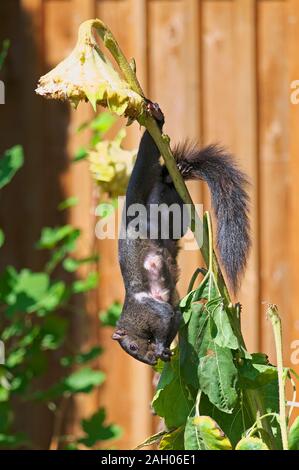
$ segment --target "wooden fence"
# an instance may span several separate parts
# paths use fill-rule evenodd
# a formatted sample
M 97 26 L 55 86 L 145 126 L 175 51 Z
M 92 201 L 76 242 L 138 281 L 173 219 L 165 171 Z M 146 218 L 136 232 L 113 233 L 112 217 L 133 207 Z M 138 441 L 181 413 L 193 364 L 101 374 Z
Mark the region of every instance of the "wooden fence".
M 93 114 L 88 105 L 81 105 L 76 113 L 63 104 L 45 102 L 33 93 L 37 79 L 68 54 L 74 45 L 78 26 L 85 19 L 99 17 L 109 25 L 128 57 L 135 57 L 139 79 L 148 96 L 159 102 L 166 115 L 166 129 L 174 143 L 187 137 L 203 143 L 220 142 L 237 155 L 241 165 L 251 178 L 251 213 L 253 244 L 248 267 L 239 298 L 243 305 L 243 328 L 249 349 L 253 351 L 262 350 L 275 360 L 271 327 L 265 316 L 265 301 L 277 303 L 283 318 L 285 362 L 294 367 L 299 357 L 292 348 L 299 343 L 299 106 L 291 103 L 291 83 L 299 77 L 299 0 L 8 0 L 0 3 L 0 36 L 12 38 L 12 49 L 7 68 L 7 104 L 1 107 L 1 151 L 18 141 L 26 147 L 26 164 L 21 178 L 8 189 L 1 205 L 1 215 L 12 250 L 4 253 L 4 261 L 39 266 L 41 255 L 32 255 L 32 244 L 37 239 L 41 226 L 66 222 L 57 218 L 56 204 L 68 195 L 80 195 L 80 205 L 71 211 L 70 221 L 83 228 L 85 236 L 79 250 L 85 255 L 94 243 L 95 218 L 91 211 L 92 183 L 86 166 L 69 164 L 74 151 L 83 141 L 75 132 L 77 125 Z M 123 290 L 117 260 L 116 241 L 97 242 L 101 258 L 99 263 L 100 283 L 98 291 L 89 301 L 88 315 L 93 334 L 86 337 L 87 329 L 78 316 L 74 336 L 87 344 L 98 342 L 106 348 L 100 367 L 107 371 L 107 381 L 102 389 L 90 396 L 85 395 L 76 401 L 76 417 L 86 415 L 101 403 L 108 408 L 108 419 L 122 425 L 125 431 L 118 448 L 132 448 L 155 429 L 149 406 L 152 393 L 152 376 L 150 368 L 130 359 L 110 338 L 111 332 L 99 329 L 97 312 L 117 298 L 122 300 Z M 181 274 L 180 291 L 184 293 L 191 275 L 201 262 L 199 254 L 193 251 L 180 253 Z M 209 206 L 208 190 L 198 183 L 190 185 L 195 201 Z M 30 427 L 36 427 L 36 438 L 43 442 L 47 437 L 47 430 L 40 416 L 30 416 Z M 140 133 L 136 124 L 129 131 L 126 146 L 137 146 Z M 20 420 L 26 428 L 29 418 L 28 413 Z

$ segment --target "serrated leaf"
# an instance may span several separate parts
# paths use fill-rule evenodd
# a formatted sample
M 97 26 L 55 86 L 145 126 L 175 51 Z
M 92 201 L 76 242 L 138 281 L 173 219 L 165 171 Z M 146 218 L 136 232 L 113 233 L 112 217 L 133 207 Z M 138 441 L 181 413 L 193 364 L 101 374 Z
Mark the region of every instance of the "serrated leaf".
M 208 327 L 208 316 L 203 304 L 199 303 L 192 303 L 191 308 L 192 313 L 189 321 L 187 325 L 180 329 L 179 336 L 180 365 L 181 367 L 180 374 L 186 383 L 193 386 L 196 391 L 199 386 L 197 370 L 198 370 L 199 358 L 200 356 L 205 354 L 210 340 L 210 333 Z
M 152 405 L 157 414 L 165 419 L 166 426 L 171 429 L 179 427 L 184 424 L 190 412 L 193 405 L 189 390 L 185 384 L 180 381 L 179 377 L 176 377 L 165 385 L 160 383 L 159 384 L 160 387 L 153 398 Z
M 6 151 L 0 159 L 0 189 L 2 188 L 10 182 L 17 171 L 22 167 L 24 159 L 23 150 L 21 146 L 17 145 Z
M 198 370 L 198 374 L 200 389 L 208 396 L 210 401 L 219 409 L 227 413 L 232 413 L 237 399 L 236 385 L 237 379 L 237 370 L 233 362 L 233 358 L 230 349 L 222 348 L 215 344 L 211 348 L 204 357 L 200 358 Z
M 222 299 L 218 300 L 215 300 L 206 304 L 206 307 L 211 318 L 211 321 L 214 327 L 215 325 L 214 331 L 212 331 L 212 336 L 215 343 L 219 346 L 225 348 L 234 349 L 238 349 L 238 340 L 234 333 L 227 313 L 224 307 Z
M 269 449 L 265 443 L 260 439 L 255 437 L 247 437 L 240 440 L 235 449 L 236 450 L 260 450 L 269 450 Z
M 185 442 L 185 450 L 233 450 L 230 442 L 218 425 L 213 419 L 208 416 L 199 416 L 197 417 L 192 417 L 188 418 L 185 430 L 184 440 Z
M 105 424 L 106 414 L 105 410 L 102 408 L 94 414 L 88 419 L 81 420 L 81 424 L 83 429 L 86 435 L 78 440 L 79 443 L 83 444 L 89 448 L 94 446 L 98 442 L 105 440 L 109 440 L 119 438 L 123 432 L 119 426 L 113 424 L 107 425 Z

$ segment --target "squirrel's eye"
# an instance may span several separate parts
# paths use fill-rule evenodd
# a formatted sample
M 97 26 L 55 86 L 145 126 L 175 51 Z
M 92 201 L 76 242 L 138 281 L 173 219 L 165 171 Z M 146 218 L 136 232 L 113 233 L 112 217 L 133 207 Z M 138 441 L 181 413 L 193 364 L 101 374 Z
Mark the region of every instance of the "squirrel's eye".
M 131 344 L 129 347 L 132 352 L 134 352 L 138 350 L 138 346 L 135 344 Z

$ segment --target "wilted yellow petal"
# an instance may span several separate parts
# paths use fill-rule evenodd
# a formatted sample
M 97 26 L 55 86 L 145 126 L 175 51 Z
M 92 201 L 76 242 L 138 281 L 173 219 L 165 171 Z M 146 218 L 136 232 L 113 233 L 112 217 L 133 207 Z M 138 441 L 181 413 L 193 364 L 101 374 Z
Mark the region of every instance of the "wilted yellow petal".
M 113 198 L 124 195 L 126 190 L 136 157 L 136 150 L 130 151 L 123 149 L 120 145 L 120 135 L 122 139 L 126 134 L 122 132 L 117 135 L 114 141 L 102 141 L 97 144 L 95 150 L 92 150 L 89 155 L 90 170 L 93 177 L 101 188 L 102 192 L 106 193 Z
M 139 94 L 132 90 L 126 81 L 120 77 L 113 67 L 111 63 L 100 50 L 93 32 L 93 28 L 94 20 L 84 22 L 80 27 L 77 44 L 69 56 L 48 73 L 40 78 L 36 92 L 37 93 L 47 98 L 63 100 L 68 100 L 76 107 L 81 100 L 89 100 L 95 109 L 97 104 L 107 107 L 112 111 L 119 115 L 125 115 L 134 119 L 140 115 L 144 109 L 144 99 Z

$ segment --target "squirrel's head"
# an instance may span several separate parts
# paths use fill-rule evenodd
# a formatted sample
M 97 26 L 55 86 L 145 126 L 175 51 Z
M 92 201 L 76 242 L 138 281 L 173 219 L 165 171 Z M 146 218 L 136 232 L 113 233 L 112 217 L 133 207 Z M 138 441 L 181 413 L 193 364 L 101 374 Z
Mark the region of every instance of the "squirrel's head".
M 126 303 L 116 329 L 112 336 L 113 339 L 118 341 L 123 350 L 139 361 L 151 365 L 155 365 L 159 358 L 165 362 L 170 361 L 172 354 L 170 350 L 170 346 L 177 332 L 180 319 L 180 311 L 168 303 L 164 302 L 158 302 L 153 299 L 148 299 L 143 302 L 136 302 L 136 300 Z
M 142 336 L 129 332 L 124 329 L 117 328 L 113 334 L 111 339 L 117 340 L 122 348 L 129 354 L 136 359 L 142 362 L 154 366 L 157 362 L 158 358 L 164 361 L 170 361 L 171 357 L 171 352 L 169 348 L 169 344 L 166 344 L 166 342 L 157 340 L 150 334 Z

